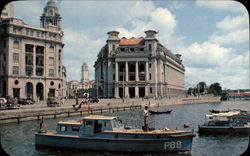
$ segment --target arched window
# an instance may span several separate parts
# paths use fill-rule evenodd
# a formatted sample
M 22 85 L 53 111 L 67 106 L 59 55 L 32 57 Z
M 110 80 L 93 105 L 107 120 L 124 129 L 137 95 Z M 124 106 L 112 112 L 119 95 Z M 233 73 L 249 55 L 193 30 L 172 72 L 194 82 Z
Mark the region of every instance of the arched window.
M 15 49 L 19 49 L 19 41 L 15 40 L 13 44 L 13 48 Z

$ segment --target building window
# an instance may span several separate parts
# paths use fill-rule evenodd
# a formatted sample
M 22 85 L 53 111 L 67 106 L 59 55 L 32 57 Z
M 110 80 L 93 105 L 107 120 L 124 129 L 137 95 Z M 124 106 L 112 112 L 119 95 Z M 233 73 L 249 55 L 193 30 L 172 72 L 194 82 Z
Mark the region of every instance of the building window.
M 150 87 L 150 93 L 154 92 L 152 91 L 152 87 Z
M 115 49 L 115 45 L 113 43 L 112 48 L 114 51 Z
M 149 68 L 151 68 L 151 63 L 149 63 Z
M 19 83 L 18 79 L 17 81 L 16 79 L 14 82 L 15 85 L 18 85 Z
M 149 80 L 151 80 L 151 73 L 149 73 Z
M 49 48 L 49 52 L 53 53 L 54 51 L 54 46 L 50 46 Z
M 49 57 L 49 65 L 52 66 L 54 65 L 54 57 Z
M 16 27 L 13 27 L 13 32 L 16 33 L 17 29 Z
M 113 80 L 115 80 L 115 74 L 113 74 Z
M 18 53 L 14 53 L 13 56 L 13 61 L 14 63 L 18 63 L 19 61 L 19 54 Z
M 124 52 L 126 50 L 124 48 L 120 48 L 120 51 Z
M 32 54 L 33 50 L 33 45 L 27 44 L 25 46 L 25 51 L 27 52 L 31 52 Z
M 13 44 L 13 48 L 15 49 L 19 49 L 19 41 L 15 40 Z
M 34 33 L 34 31 L 31 30 L 30 34 L 31 34 L 32 37 Z
M 37 32 L 37 37 L 40 37 L 40 32 Z
M 49 69 L 49 76 L 53 77 L 54 75 L 54 69 Z
M 39 76 L 43 76 L 43 68 L 36 68 L 36 75 Z
M 152 50 L 152 45 L 150 43 L 148 46 L 149 51 L 150 50 Z
M 134 52 L 134 48 L 130 48 L 130 51 L 133 52 Z
M 29 29 L 26 29 L 26 35 L 29 35 Z
M 140 51 L 144 51 L 144 48 L 140 48 Z
M 13 75 L 18 75 L 19 73 L 19 67 L 17 66 L 13 66 Z
M 33 72 L 33 68 L 31 67 L 27 67 L 26 66 L 25 71 L 26 76 L 31 76 Z
M 36 53 L 43 54 L 44 54 L 44 47 L 42 46 L 36 46 Z

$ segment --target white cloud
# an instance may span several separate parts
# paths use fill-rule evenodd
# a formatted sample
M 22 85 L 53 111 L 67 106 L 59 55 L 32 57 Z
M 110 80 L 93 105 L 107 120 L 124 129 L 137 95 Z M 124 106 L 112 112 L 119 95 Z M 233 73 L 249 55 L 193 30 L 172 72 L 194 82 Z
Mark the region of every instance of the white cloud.
M 213 83 L 218 82 L 220 83 L 223 89 L 226 88 L 234 89 L 245 88 L 249 88 L 249 52 L 247 52 L 242 55 L 235 56 L 233 55 L 224 59 L 223 61 L 224 63 L 219 66 L 215 68 L 203 68 L 191 67 L 187 66 L 185 75 L 186 85 L 188 87 L 193 87 L 191 86 L 200 83 L 198 82 L 204 81 L 209 85 Z
M 187 6 L 183 3 L 181 2 L 183 1 L 173 0 L 171 1 L 170 2 L 170 7 L 168 8 L 175 9 L 182 9 L 186 7 Z
M 132 8 L 130 13 L 132 14 L 130 15 L 137 18 L 142 17 L 148 17 L 150 14 L 155 8 L 155 7 L 152 1 L 137 1 L 133 7 Z
M 185 64 L 190 67 L 201 68 L 212 68 L 220 66 L 224 64 L 225 63 L 224 61 L 231 53 L 232 49 L 228 48 L 221 47 L 220 45 L 214 43 L 206 42 L 205 42 L 201 44 L 194 42 L 196 43 L 194 43 L 188 47 L 183 49 L 182 51 L 185 51 L 185 53 L 183 53 L 184 64 Z
M 97 57 L 96 57 L 99 51 L 104 44 L 106 39 L 102 38 L 90 39 L 89 34 L 83 31 L 79 31 L 68 28 L 65 28 L 64 31 L 65 36 L 64 37 L 64 42 L 67 43 L 64 48 L 64 63 L 67 69 L 67 73 L 70 73 L 70 77 L 68 77 L 68 80 L 80 80 L 80 78 L 81 72 L 80 74 L 81 65 L 85 62 L 88 64 L 92 78 L 94 78 L 94 71 L 93 67 L 94 63 L 95 62 Z
M 224 45 L 229 45 L 234 44 L 245 43 L 249 42 L 249 29 L 247 28 L 248 29 L 238 30 L 224 34 L 218 35 L 220 34 L 213 34 L 210 38 L 211 41 L 215 43 L 223 44 Z
M 225 10 L 235 12 L 245 12 L 247 11 L 243 4 L 242 4 L 239 2 L 231 0 L 224 1 L 220 0 L 219 2 L 219 0 L 215 1 L 216 0 L 211 1 L 197 0 L 196 2 L 197 6 L 202 7 L 217 9 L 221 10 Z
M 238 16 L 235 17 L 227 16 L 221 21 L 216 24 L 216 26 L 217 28 L 222 30 L 225 31 L 230 31 L 244 28 L 248 28 L 249 26 L 249 21 L 248 14 L 245 13 L 245 14 Z

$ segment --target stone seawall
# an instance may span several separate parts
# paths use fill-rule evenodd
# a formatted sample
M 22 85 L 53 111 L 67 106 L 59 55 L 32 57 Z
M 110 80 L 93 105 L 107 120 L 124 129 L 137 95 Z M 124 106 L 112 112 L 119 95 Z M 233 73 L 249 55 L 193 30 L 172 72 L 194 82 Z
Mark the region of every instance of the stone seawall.
M 188 104 L 211 103 L 220 101 L 219 97 L 191 97 L 189 98 L 174 98 L 168 99 L 165 98 L 156 100 L 154 99 L 124 99 L 126 100 L 118 99 L 101 99 L 99 103 L 93 103 L 89 105 L 82 105 L 82 107 L 76 111 L 72 106 L 75 102 L 73 100 L 69 100 L 64 103 L 61 107 L 45 107 L 43 104 L 43 108 L 32 108 L 32 106 L 27 106 L 27 108 L 22 108 L 18 110 L 0 110 L 0 124 L 5 123 L 13 122 L 17 122 L 29 120 L 38 120 L 42 118 L 40 117 L 47 118 L 53 118 L 69 116 L 76 116 L 76 115 L 80 116 L 89 114 L 102 113 L 108 112 L 121 111 L 137 109 L 143 109 L 145 105 L 150 105 L 150 107 L 163 106 L 168 106 Z

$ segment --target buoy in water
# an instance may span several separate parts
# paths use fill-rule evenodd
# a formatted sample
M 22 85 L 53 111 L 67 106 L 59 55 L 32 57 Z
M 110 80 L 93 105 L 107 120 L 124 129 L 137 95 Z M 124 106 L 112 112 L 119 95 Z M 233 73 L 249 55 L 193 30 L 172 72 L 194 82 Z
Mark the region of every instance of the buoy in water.
M 190 127 L 190 124 L 184 124 L 183 127 L 186 128 Z

